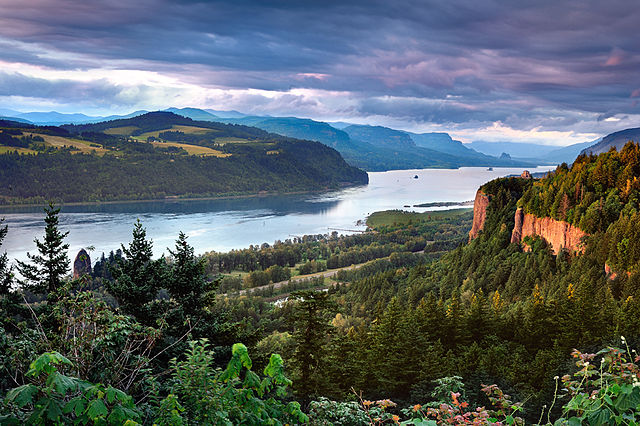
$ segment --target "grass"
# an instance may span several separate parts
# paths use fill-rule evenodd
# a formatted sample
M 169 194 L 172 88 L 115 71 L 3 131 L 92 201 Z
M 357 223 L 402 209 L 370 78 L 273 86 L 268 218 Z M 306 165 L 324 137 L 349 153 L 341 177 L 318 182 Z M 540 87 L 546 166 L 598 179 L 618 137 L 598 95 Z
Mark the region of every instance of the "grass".
M 93 142 L 80 140 L 76 139 L 50 135 L 33 133 L 34 136 L 40 136 L 44 139 L 46 144 L 53 147 L 58 148 L 63 148 L 64 146 L 77 148 L 79 151 L 76 152 L 90 153 L 94 152 L 98 154 L 103 154 L 107 152 L 107 150 L 103 148 L 93 147 L 89 145 Z
M 232 143 L 230 144 L 237 143 L 244 143 L 255 142 L 250 140 L 246 139 L 231 137 L 219 137 L 215 139 L 216 144 L 217 143 L 222 144 Z
M 125 126 L 121 127 L 118 127 L 110 128 L 104 131 L 105 134 L 114 135 L 127 136 L 131 135 L 134 131 L 138 130 L 139 128 L 135 126 Z
M 16 151 L 21 154 L 32 154 L 36 153 L 36 151 L 26 148 L 19 148 L 7 146 L 1 146 L 0 144 L 0 154 L 3 154 L 8 152 L 12 152 Z
M 207 147 L 186 144 L 174 142 L 151 142 L 153 146 L 158 147 L 163 147 L 172 146 L 182 148 L 190 155 L 213 156 L 221 158 L 225 158 L 231 156 L 231 154 L 226 153 Z
M 436 211 L 432 211 L 420 213 L 414 212 L 410 212 L 399 210 L 391 210 L 375 212 L 368 217 L 366 222 L 367 226 L 374 229 L 382 226 L 415 224 L 433 219 L 449 219 L 457 218 L 467 213 L 473 209 L 467 208 L 461 209 L 446 210 Z
M 209 133 L 216 133 L 217 131 L 213 129 L 204 128 L 192 126 L 177 125 L 173 125 L 170 129 L 159 130 L 157 131 L 147 132 L 137 136 L 133 136 L 134 139 L 141 141 L 146 141 L 148 137 L 153 137 L 158 138 L 160 133 L 168 131 L 179 131 L 188 134 L 203 135 Z

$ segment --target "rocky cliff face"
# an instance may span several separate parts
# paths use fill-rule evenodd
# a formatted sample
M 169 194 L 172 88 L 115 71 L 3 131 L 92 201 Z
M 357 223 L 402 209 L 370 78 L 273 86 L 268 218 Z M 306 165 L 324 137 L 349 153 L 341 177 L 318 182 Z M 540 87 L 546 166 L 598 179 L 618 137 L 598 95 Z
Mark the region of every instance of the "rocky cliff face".
M 566 222 L 560 221 L 550 218 L 539 218 L 531 214 L 525 214 L 521 209 L 517 209 L 515 216 L 515 225 L 512 232 L 511 243 L 521 243 L 522 239 L 528 236 L 539 236 L 548 242 L 552 247 L 554 254 L 557 254 L 562 247 L 573 252 L 582 252 L 584 248 L 580 240 L 588 234 Z
M 470 241 L 478 236 L 479 232 L 483 229 L 486 217 L 486 213 L 488 205 L 490 200 L 488 195 L 484 194 L 481 190 L 478 190 L 474 202 L 474 213 L 472 227 L 471 231 L 469 233 L 469 241 Z

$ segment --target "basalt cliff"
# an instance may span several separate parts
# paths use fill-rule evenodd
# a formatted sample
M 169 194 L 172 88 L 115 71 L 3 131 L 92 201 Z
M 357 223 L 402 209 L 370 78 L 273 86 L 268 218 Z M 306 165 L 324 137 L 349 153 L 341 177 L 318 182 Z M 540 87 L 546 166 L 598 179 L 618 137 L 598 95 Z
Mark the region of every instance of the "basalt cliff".
M 528 213 L 524 213 L 523 209 L 518 208 L 515 213 L 515 224 L 512 232 L 511 243 L 521 243 L 524 238 L 528 236 L 539 236 L 550 244 L 554 253 L 557 254 L 562 247 L 572 252 L 581 252 L 585 249 L 582 243 L 582 238 L 589 234 L 566 222 L 553 219 L 548 217 L 540 218 Z M 487 212 L 491 199 L 491 195 L 485 194 L 482 190 L 478 190 L 474 203 L 474 214 L 472 228 L 469 234 L 469 240 L 476 238 L 483 229 L 486 220 Z
M 487 210 L 490 200 L 489 196 L 482 191 L 483 190 L 478 190 L 474 202 L 474 213 L 473 217 L 472 228 L 469 234 L 469 241 L 477 237 L 480 231 L 484 228 L 484 224 L 486 219 Z
M 587 234 L 578 228 L 566 222 L 553 219 L 548 217 L 540 218 L 525 212 L 519 207 L 515 214 L 515 223 L 511 238 L 511 243 L 521 243 L 524 238 L 528 236 L 539 236 L 550 244 L 555 255 L 563 248 L 571 252 L 581 252 L 585 249 L 581 241 Z

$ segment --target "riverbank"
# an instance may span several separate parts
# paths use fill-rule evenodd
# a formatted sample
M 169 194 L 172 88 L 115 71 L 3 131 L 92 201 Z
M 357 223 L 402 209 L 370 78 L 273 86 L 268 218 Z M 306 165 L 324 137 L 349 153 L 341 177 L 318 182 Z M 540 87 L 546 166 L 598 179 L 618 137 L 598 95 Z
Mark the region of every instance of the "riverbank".
M 337 188 L 327 188 L 319 190 L 297 191 L 265 191 L 241 193 L 227 193 L 216 196 L 189 197 L 169 196 L 162 198 L 136 199 L 126 199 L 98 201 L 64 202 L 54 201 L 55 205 L 59 207 L 68 206 L 91 206 L 114 205 L 125 203 L 141 204 L 146 203 L 171 203 L 195 201 L 204 201 L 227 200 L 279 196 L 312 195 L 319 195 L 331 193 L 343 189 L 356 188 L 365 186 L 367 185 L 350 185 Z M 5 212 L 9 213 L 11 209 L 39 208 L 47 205 L 47 202 L 34 203 L 0 204 L 0 212 Z

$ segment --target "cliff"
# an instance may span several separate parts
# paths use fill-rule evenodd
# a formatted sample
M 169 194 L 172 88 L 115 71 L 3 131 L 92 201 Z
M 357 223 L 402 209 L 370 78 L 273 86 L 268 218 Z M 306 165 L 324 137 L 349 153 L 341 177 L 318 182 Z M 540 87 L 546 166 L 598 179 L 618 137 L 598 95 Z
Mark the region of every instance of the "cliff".
M 511 243 L 521 243 L 522 239 L 528 236 L 539 236 L 549 243 L 552 247 L 554 254 L 557 254 L 561 248 L 565 248 L 570 251 L 575 252 L 582 252 L 584 249 L 581 239 L 588 234 L 574 226 L 566 222 L 560 221 L 547 217 L 543 218 L 539 218 L 531 214 L 526 214 L 519 207 L 515 214 L 515 225 L 512 232 Z
M 478 190 L 474 202 L 474 211 L 472 227 L 471 231 L 469 233 L 469 241 L 470 241 L 478 236 L 479 232 L 483 229 L 486 218 L 486 214 L 490 199 L 490 197 L 480 190 Z

